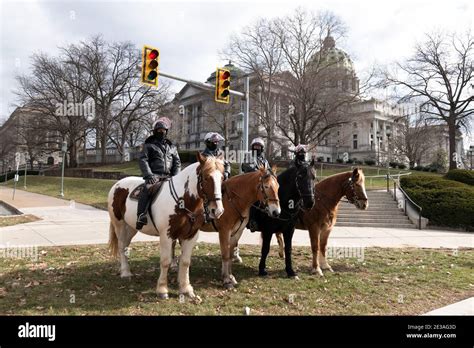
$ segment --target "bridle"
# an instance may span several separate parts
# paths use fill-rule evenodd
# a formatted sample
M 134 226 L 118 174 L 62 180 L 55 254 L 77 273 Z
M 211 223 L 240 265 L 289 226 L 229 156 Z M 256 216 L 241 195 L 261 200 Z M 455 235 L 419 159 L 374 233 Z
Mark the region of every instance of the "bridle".
M 218 192 L 214 192 L 214 196 L 213 198 L 209 198 L 204 189 L 203 185 L 203 181 L 204 181 L 201 169 L 199 169 L 198 178 L 198 195 L 203 199 L 203 203 L 205 215 L 205 221 L 207 222 L 215 220 L 211 218 L 210 219 L 210 215 L 209 206 L 210 202 L 214 202 L 221 201 L 223 196 L 219 196 Z M 219 192 L 220 195 L 222 193 L 220 192 Z
M 343 187 L 343 191 L 348 202 L 354 205 L 356 205 L 358 201 L 362 200 L 367 201 L 367 197 L 360 198 L 357 194 L 355 190 L 355 185 L 354 174 L 344 183 Z M 347 190 L 351 190 L 349 191 L 352 195 L 349 197 L 347 193 Z
M 275 178 L 276 180 L 276 177 L 274 173 L 273 173 L 271 169 L 267 169 L 266 175 L 260 176 L 259 183 L 258 187 L 263 196 L 264 208 L 268 208 L 270 202 L 274 202 L 279 204 L 279 198 L 270 198 L 265 190 L 264 184 L 264 180 L 271 176 Z
M 301 206 L 299 207 L 305 210 L 305 209 L 300 203 L 303 199 L 305 197 L 311 197 L 314 203 L 314 196 L 315 198 L 314 189 L 314 185 L 310 185 L 311 189 L 311 193 L 301 193 L 301 190 L 298 184 L 298 172 L 297 172 L 295 180 L 295 183 L 298 194 L 300 198 L 297 204 Z M 305 166 L 302 168 L 309 168 L 309 166 Z

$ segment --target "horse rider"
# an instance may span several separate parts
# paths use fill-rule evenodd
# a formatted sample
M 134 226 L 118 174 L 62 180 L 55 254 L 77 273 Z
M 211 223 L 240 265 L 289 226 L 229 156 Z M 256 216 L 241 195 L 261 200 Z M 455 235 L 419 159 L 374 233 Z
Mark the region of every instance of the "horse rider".
M 251 143 L 252 158 L 250 163 L 242 163 L 242 171 L 245 173 L 256 171 L 258 170 L 259 166 L 264 166 L 265 168 L 269 168 L 269 164 L 264 154 L 264 147 L 265 145 L 263 139 L 259 137 L 253 139 Z M 258 225 L 255 218 L 255 209 L 250 209 L 249 220 L 247 227 L 252 232 L 258 230 Z
M 294 148 L 295 157 L 294 161 L 291 163 L 297 167 L 304 164 L 307 164 L 306 155 L 308 146 L 304 144 L 299 144 Z
M 269 164 L 264 154 L 264 147 L 265 147 L 263 139 L 259 137 L 252 139 L 251 145 L 252 157 L 251 159 L 252 161 L 248 163 L 242 163 L 242 171 L 245 173 L 252 172 L 258 170 L 259 166 L 264 166 L 265 168 L 269 168 Z
M 209 132 L 205 135 L 204 140 L 206 148 L 200 153 L 206 157 L 211 156 L 217 157 L 224 153 L 219 148 L 219 143 L 225 139 L 218 133 L 214 132 Z M 231 173 L 231 168 L 230 163 L 226 160 L 224 160 L 224 180 L 226 180 L 230 177 Z
M 181 163 L 176 146 L 167 138 L 168 131 L 171 125 L 171 121 L 165 117 L 160 117 L 153 126 L 153 134 L 146 139 L 141 153 L 139 157 L 139 166 L 145 181 L 145 185 L 139 197 L 137 212 L 137 218 L 136 229 L 141 230 L 143 226 L 147 224 L 147 213 L 150 202 L 150 188 L 159 181 L 178 174 L 181 168 Z

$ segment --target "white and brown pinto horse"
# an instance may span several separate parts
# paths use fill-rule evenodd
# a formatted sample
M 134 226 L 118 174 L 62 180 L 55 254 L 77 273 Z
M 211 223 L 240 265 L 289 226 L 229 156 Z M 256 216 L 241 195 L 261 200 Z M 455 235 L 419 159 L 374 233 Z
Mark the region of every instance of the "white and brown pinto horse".
M 219 218 L 224 212 L 221 189 L 223 179 L 224 165 L 222 157 L 205 157 L 198 153 L 198 162 L 190 165 L 164 183 L 160 194 L 153 201 L 150 208 L 148 219 L 149 223 L 140 231 L 146 234 L 160 237 L 160 275 L 157 285 L 157 292 L 160 298 L 168 298 L 168 270 L 172 260 L 172 240 L 179 240 L 182 246 L 182 252 L 178 275 L 179 289 L 180 294 L 196 297 L 189 280 L 189 268 L 191 260 L 191 254 L 198 238 L 198 231 L 205 221 L 205 209 L 209 210 L 209 218 Z M 139 177 L 127 177 L 113 185 L 108 196 L 108 209 L 111 221 L 110 226 L 109 245 L 113 255 L 119 255 L 121 265 L 120 269 L 121 277 L 131 277 L 126 249 L 137 232 L 135 228 L 137 216 L 137 201 L 130 199 L 129 194 L 138 186 L 145 181 Z
M 328 238 L 330 233 L 336 222 L 340 200 L 345 196 L 349 202 L 361 210 L 366 210 L 369 204 L 365 188 L 365 178 L 361 169 L 356 168 L 351 172 L 346 172 L 333 175 L 323 180 L 315 185 L 315 203 L 312 209 L 300 213 L 300 220 L 296 225 L 297 229 L 309 230 L 313 258 L 311 272 L 323 276 L 322 269 L 333 271 L 326 259 L 326 251 Z
M 250 208 L 256 201 L 260 202 L 269 216 L 278 217 L 281 211 L 278 195 L 279 185 L 276 177 L 274 173 L 275 167 L 271 170 L 261 166 L 258 171 L 238 175 L 230 178 L 223 183 L 222 187 L 224 212 L 219 219 L 213 221 L 202 226 L 200 230 L 206 232 L 218 232 L 222 259 L 222 272 L 223 284 L 225 288 L 230 289 L 238 283 L 232 273 L 232 255 L 240 237 L 247 224 L 249 217 Z M 173 246 L 173 256 L 176 243 L 174 241 Z M 177 263 L 174 257 L 174 263 Z

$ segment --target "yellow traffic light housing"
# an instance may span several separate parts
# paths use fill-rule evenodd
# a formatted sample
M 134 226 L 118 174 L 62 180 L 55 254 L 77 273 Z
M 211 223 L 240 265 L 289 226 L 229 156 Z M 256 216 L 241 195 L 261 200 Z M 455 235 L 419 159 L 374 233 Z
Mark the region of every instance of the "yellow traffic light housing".
M 158 85 L 159 63 L 160 54 L 158 49 L 153 47 L 148 46 L 144 46 L 142 54 L 142 67 L 141 82 L 144 84 L 157 87 Z
M 228 104 L 230 100 L 230 79 L 231 75 L 229 70 L 220 68 L 217 68 L 216 75 L 215 101 Z

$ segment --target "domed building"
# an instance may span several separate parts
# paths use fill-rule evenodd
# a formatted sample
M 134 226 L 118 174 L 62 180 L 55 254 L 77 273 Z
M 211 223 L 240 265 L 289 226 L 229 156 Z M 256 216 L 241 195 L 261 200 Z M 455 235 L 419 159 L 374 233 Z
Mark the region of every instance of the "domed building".
M 334 38 L 329 35 L 323 40 L 322 49 L 313 56 L 309 65 L 308 70 L 313 71 L 317 74 L 328 77 L 326 83 L 328 88 L 338 88 L 345 92 L 356 94 L 359 92 L 359 80 L 357 77 L 353 62 L 348 54 L 344 51 L 336 47 Z

